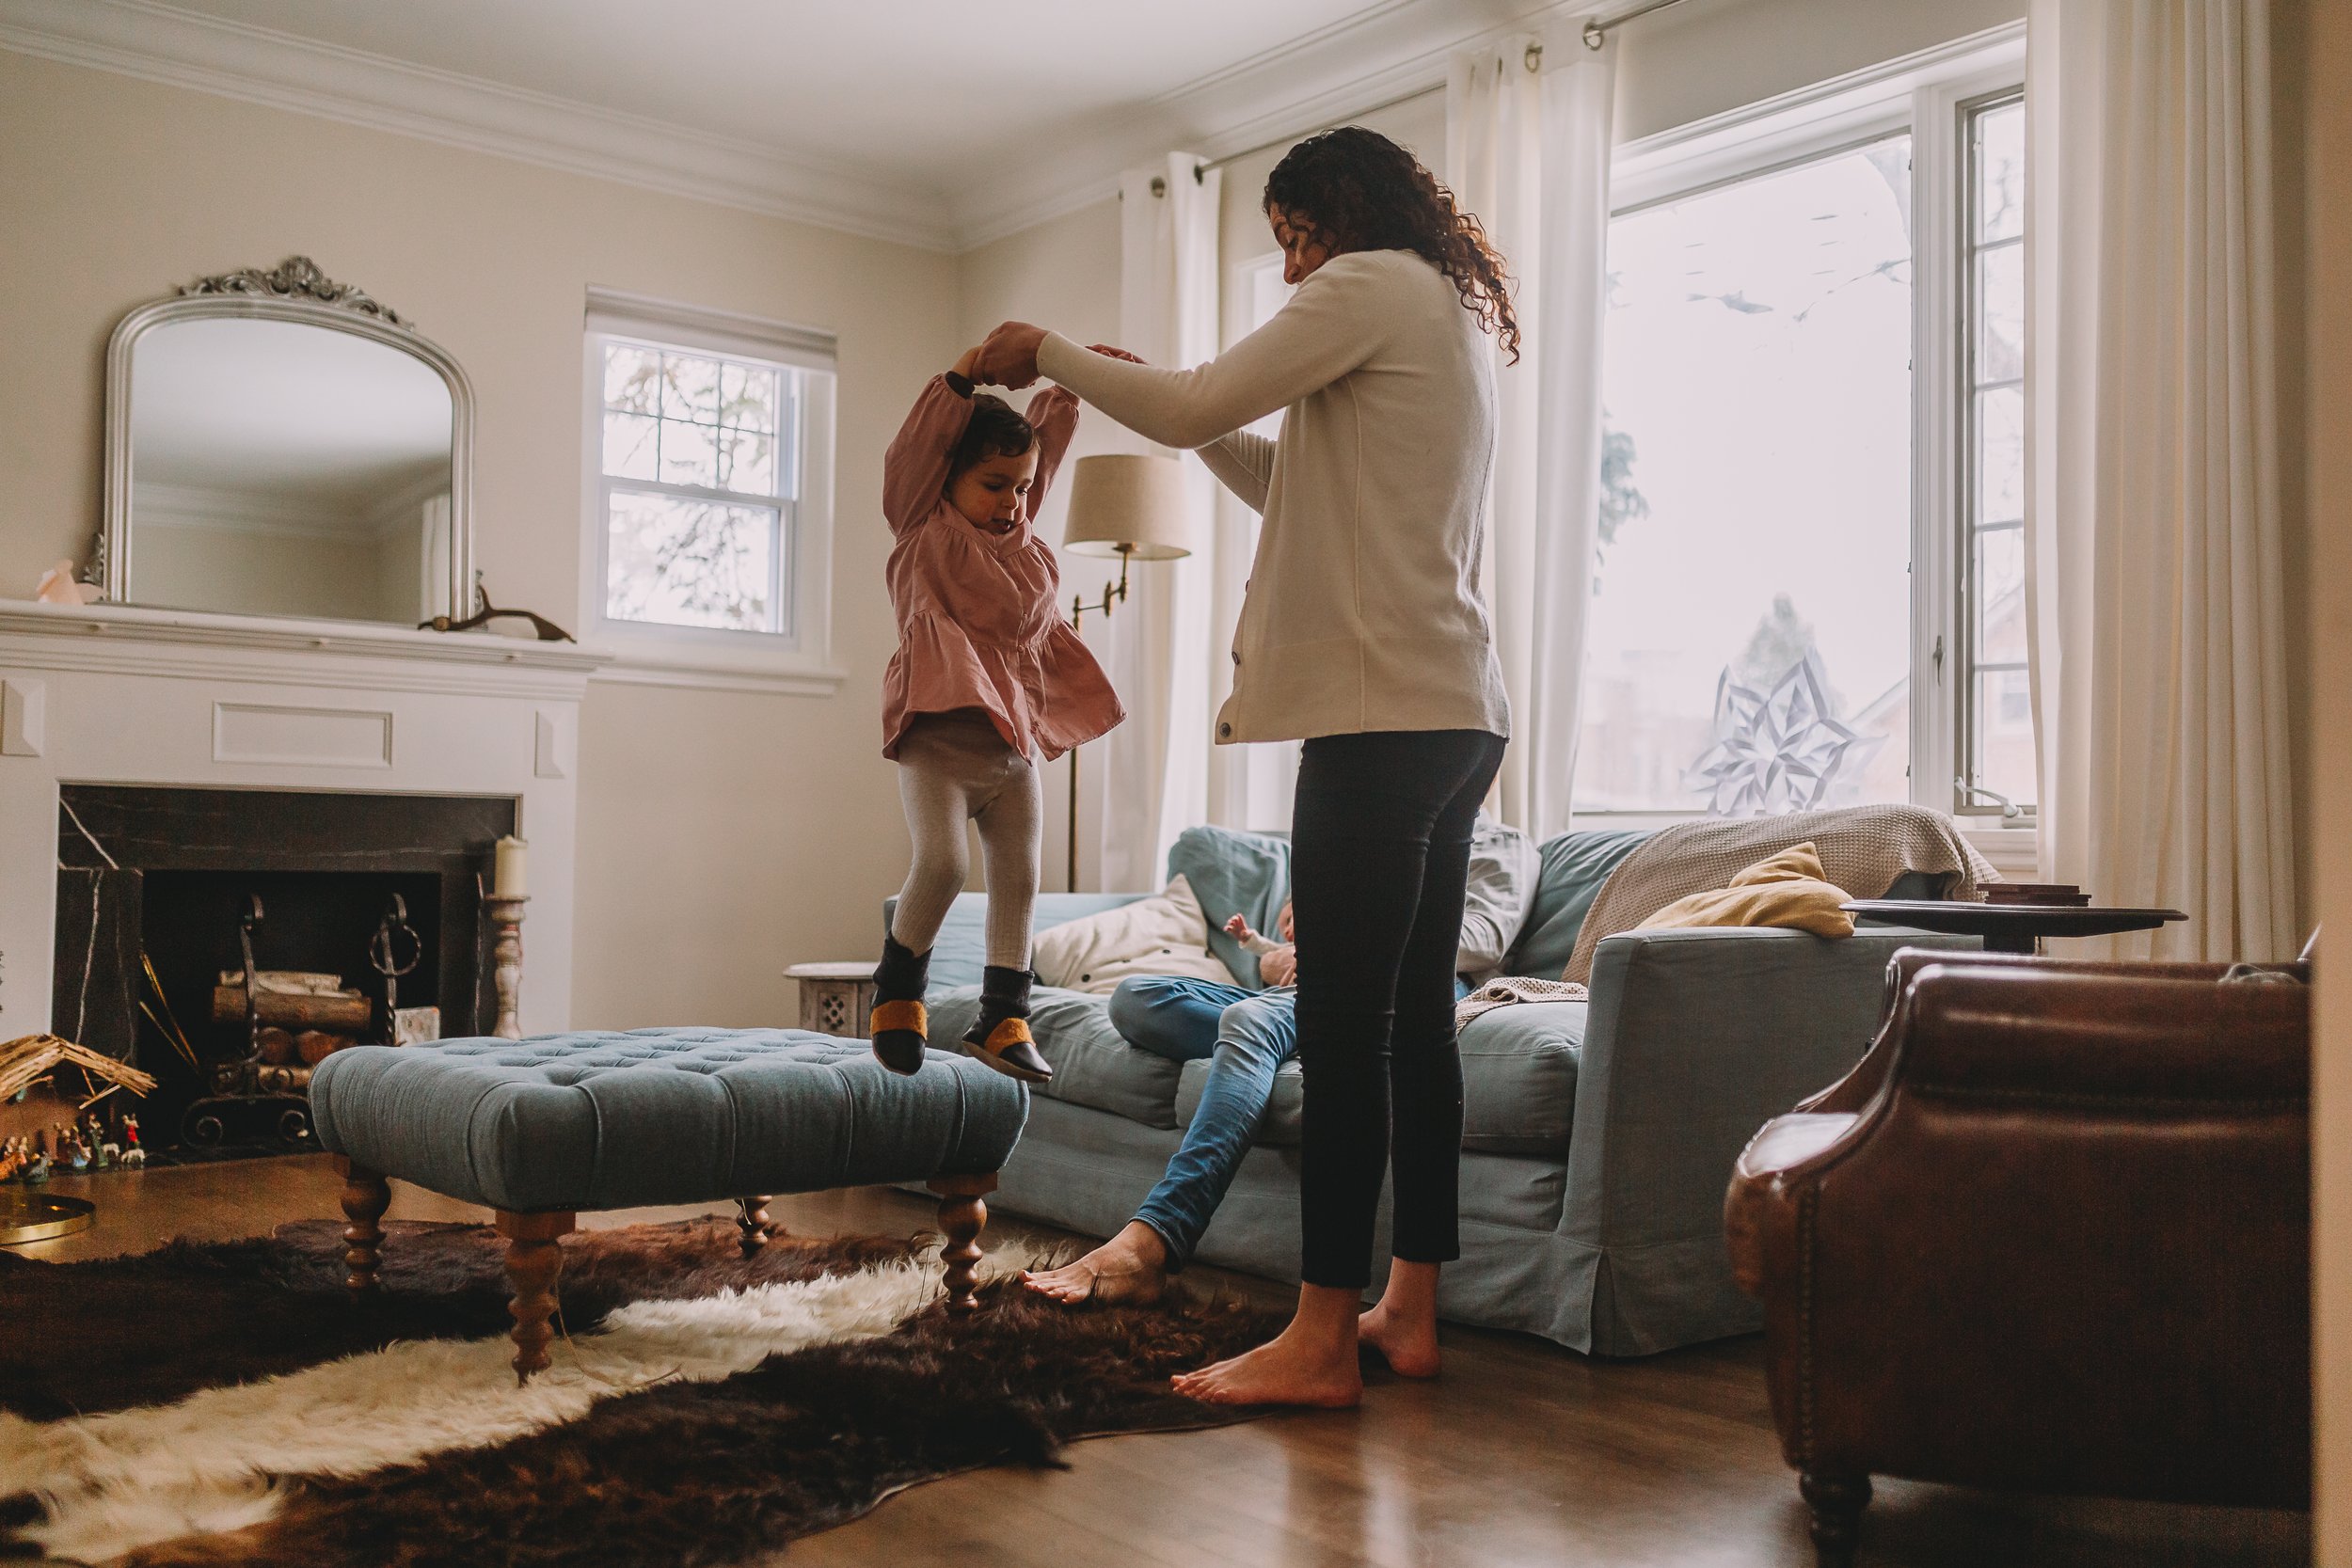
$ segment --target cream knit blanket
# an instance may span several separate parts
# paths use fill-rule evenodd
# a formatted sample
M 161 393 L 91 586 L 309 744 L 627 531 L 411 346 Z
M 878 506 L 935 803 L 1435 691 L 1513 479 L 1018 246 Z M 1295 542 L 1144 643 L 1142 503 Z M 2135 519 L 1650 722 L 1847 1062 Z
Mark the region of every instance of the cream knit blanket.
M 1638 928 L 1661 909 L 1691 894 L 1721 888 L 1747 865 L 1807 840 L 1818 847 L 1828 880 L 1856 898 L 1880 898 L 1905 871 L 1947 877 L 1946 898 L 1972 901 L 1981 884 L 2002 879 L 1942 813 L 1915 806 L 1874 805 L 1829 811 L 1748 818 L 1707 819 L 1676 825 L 1654 834 L 1612 872 L 1584 920 L 1563 980 L 1579 984 L 1589 982 L 1597 944 L 1605 937 Z

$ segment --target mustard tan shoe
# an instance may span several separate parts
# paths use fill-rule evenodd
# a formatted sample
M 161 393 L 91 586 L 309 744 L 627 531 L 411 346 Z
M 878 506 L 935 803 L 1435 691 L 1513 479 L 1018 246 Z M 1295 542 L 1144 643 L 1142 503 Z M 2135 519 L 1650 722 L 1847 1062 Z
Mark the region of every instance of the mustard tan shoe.
M 1052 1068 L 1036 1046 L 1028 1022 L 1031 989 L 1034 977 L 1028 971 L 991 965 L 985 969 L 980 1016 L 963 1040 L 966 1052 L 1004 1074 L 1030 1084 L 1043 1084 L 1053 1077 Z

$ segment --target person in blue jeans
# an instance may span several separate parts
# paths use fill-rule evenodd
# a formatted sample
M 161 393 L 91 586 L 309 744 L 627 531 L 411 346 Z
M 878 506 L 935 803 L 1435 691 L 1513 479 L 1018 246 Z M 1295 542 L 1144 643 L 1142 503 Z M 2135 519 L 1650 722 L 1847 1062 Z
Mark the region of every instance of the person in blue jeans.
M 1121 983 L 1109 1001 L 1110 1021 L 1131 1046 L 1179 1062 L 1206 1058 L 1212 1063 L 1200 1105 L 1165 1174 L 1120 1233 L 1065 1267 L 1024 1275 L 1029 1288 L 1059 1303 L 1149 1303 L 1162 1296 L 1168 1277 L 1187 1263 L 1241 1164 L 1270 1100 L 1277 1072 L 1297 1051 L 1294 908 L 1286 902 L 1279 916 L 1279 943 L 1253 931 L 1239 914 L 1225 928 L 1258 958 L 1263 991 L 1186 976 L 1136 976 Z M 1499 969 L 1523 921 L 1539 873 L 1535 850 L 1524 834 L 1482 815 L 1474 832 L 1457 968 L 1456 994 L 1468 994 L 1467 976 L 1484 977 Z

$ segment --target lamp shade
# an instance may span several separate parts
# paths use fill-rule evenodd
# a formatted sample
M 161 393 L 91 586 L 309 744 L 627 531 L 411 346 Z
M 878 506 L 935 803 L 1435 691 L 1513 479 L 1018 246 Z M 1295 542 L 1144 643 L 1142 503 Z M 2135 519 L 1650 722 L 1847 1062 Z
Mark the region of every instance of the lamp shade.
M 1075 463 L 1063 547 L 1078 554 L 1147 560 L 1169 560 L 1190 555 L 1193 547 L 1181 459 L 1163 455 L 1108 454 L 1082 457 Z

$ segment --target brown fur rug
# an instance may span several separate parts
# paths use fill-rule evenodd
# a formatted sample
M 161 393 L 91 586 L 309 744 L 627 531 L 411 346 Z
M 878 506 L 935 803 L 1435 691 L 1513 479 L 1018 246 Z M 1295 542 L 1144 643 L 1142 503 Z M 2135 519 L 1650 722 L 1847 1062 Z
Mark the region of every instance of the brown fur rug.
M 1228 1301 L 1068 1312 L 1001 1281 L 984 1288 L 981 1312 L 953 1321 L 935 1304 L 882 1338 L 814 1346 L 715 1382 L 665 1384 L 600 1400 L 577 1419 L 487 1448 L 450 1450 L 355 1479 L 299 1478 L 277 1516 L 245 1528 L 165 1541 L 115 1560 L 132 1565 L 303 1564 L 322 1568 L 528 1562 L 535 1568 L 695 1568 L 735 1563 L 861 1514 L 898 1489 L 958 1471 L 996 1464 L 1050 1465 L 1062 1442 L 1110 1433 L 1198 1428 L 1241 1418 L 1168 1393 L 1168 1375 L 1263 1340 L 1278 1324 L 1265 1314 Z M 205 1322 L 226 1305 L 289 1325 L 341 1307 L 335 1227 L 290 1227 L 272 1239 L 215 1247 L 177 1246 L 121 1263 L 0 1269 L 0 1322 L 29 1302 L 44 1310 L 42 1401 L 84 1409 L 124 1401 L 128 1389 L 201 1386 L 262 1374 L 260 1360 L 290 1355 Z M 736 1255 L 731 1226 L 707 1223 L 584 1233 L 565 1240 L 565 1303 L 574 1334 L 627 1300 L 681 1299 L 747 1283 L 805 1279 L 905 1255 L 906 1243 L 877 1240 L 775 1243 L 747 1266 Z M 505 1327 L 496 1249 L 475 1227 L 406 1226 L 387 1244 L 384 1319 L 308 1332 L 303 1354 L 324 1358 L 392 1337 L 480 1335 Z M 205 1364 L 173 1377 L 171 1348 L 139 1354 L 133 1372 L 66 1370 L 135 1338 L 119 1317 L 135 1316 Z M 0 1528 L 35 1517 L 28 1498 L 0 1505 Z
M 221 1243 L 171 1242 L 144 1255 L 62 1264 L 38 1262 L 0 1253 L 0 1409 L 40 1421 L 171 1401 L 210 1386 L 276 1375 L 401 1340 L 487 1338 L 511 1328 L 501 1241 L 485 1226 L 388 1222 L 377 1293 L 355 1301 L 345 1290 L 341 1224 L 310 1220 L 287 1225 L 271 1236 Z M 559 1292 L 564 1328 L 576 1334 L 593 1329 L 615 1307 L 631 1301 L 694 1298 L 755 1285 L 810 1279 L 906 1256 L 914 1243 L 896 1238 L 777 1238 L 748 1260 L 741 1257 L 732 1221 L 702 1220 L 579 1231 L 564 1239 Z

